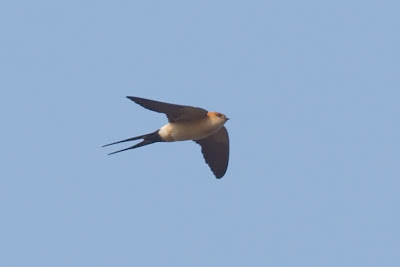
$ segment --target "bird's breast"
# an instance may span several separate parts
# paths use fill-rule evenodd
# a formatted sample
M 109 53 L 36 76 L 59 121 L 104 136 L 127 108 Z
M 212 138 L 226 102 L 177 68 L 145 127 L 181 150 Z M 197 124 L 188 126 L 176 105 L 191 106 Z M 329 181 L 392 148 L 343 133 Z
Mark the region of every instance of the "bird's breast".
M 212 134 L 221 128 L 223 125 L 216 124 L 209 120 L 201 120 L 203 121 L 189 122 L 173 122 L 169 123 L 161 128 L 158 133 L 164 141 L 170 142 L 175 141 L 193 140 L 197 140 L 205 138 Z

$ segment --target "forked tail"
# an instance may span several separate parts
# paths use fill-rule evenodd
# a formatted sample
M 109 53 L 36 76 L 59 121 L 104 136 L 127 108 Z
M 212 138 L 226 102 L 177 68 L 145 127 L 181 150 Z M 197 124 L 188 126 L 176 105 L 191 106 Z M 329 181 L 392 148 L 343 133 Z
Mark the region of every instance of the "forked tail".
M 131 141 L 142 139 L 143 139 L 143 141 L 137 144 L 127 148 L 110 153 L 107 155 L 110 155 L 124 151 L 137 148 L 143 146 L 151 144 L 157 142 L 161 142 L 163 141 L 158 133 L 158 130 L 155 132 L 139 136 L 134 137 L 119 141 L 104 145 L 105 146 L 101 146 L 104 147 L 120 143 Z

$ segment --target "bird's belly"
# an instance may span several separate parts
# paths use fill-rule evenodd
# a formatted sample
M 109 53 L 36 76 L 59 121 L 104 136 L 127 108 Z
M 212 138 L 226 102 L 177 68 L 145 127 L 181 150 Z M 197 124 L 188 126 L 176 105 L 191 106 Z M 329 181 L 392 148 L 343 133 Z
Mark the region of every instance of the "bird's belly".
M 210 123 L 169 123 L 160 129 L 159 133 L 163 140 L 170 142 L 173 141 L 196 140 L 202 139 L 212 134 L 221 128 L 222 126 L 218 125 L 214 125 Z

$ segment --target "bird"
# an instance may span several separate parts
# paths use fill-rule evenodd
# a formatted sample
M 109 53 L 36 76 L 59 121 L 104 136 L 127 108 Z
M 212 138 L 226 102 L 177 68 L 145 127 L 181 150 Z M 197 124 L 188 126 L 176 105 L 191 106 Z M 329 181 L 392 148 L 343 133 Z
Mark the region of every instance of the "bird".
M 104 145 L 104 147 L 125 142 L 143 139 L 142 141 L 132 146 L 107 154 L 109 155 L 159 142 L 171 142 L 192 140 L 201 146 L 201 151 L 206 162 L 217 179 L 223 178 L 227 170 L 229 159 L 229 139 L 228 132 L 224 125 L 229 119 L 226 115 L 216 112 L 208 111 L 202 108 L 184 105 L 173 104 L 137 97 L 131 96 L 127 96 L 127 98 L 147 109 L 160 113 L 164 113 L 167 117 L 168 123 L 157 130 L 150 133 L 133 137 L 119 141 Z

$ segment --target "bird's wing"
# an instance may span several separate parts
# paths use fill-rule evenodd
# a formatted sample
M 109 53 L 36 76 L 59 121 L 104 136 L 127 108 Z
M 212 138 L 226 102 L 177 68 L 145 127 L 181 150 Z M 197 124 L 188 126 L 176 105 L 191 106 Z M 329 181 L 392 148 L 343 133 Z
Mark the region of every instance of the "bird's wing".
M 226 172 L 228 166 L 229 158 L 229 138 L 228 133 L 225 127 L 222 127 L 219 131 L 203 139 L 197 140 L 193 140 L 201 146 L 203 155 L 206 162 L 209 166 L 216 177 L 217 178 L 222 178 Z
M 207 117 L 207 110 L 200 108 L 190 106 L 186 106 L 167 103 L 136 97 L 128 96 L 126 97 L 145 108 L 156 112 L 165 113 L 169 121 L 170 122 L 195 120 Z

